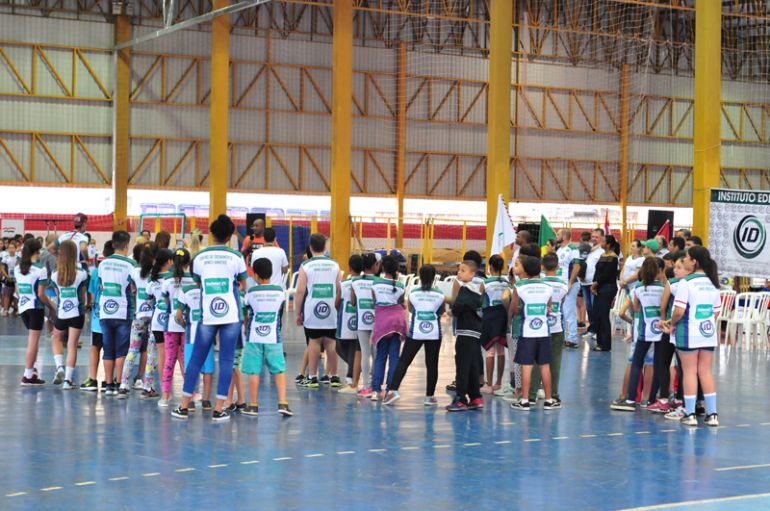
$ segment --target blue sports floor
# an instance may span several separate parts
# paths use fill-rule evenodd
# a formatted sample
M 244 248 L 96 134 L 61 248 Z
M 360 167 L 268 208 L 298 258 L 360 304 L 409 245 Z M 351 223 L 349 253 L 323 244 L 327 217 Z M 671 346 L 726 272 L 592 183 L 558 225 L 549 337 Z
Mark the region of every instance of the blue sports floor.
M 279 418 L 272 383 L 262 391 L 259 418 L 236 417 L 228 423 L 214 424 L 198 410 L 187 422 L 172 420 L 168 409 L 158 409 L 156 401 L 118 400 L 93 393 L 61 390 L 50 385 L 37 389 L 19 387 L 26 336 L 18 318 L 0 318 L 0 384 L 4 405 L 0 410 L 0 432 L 3 446 L 0 464 L 0 509 L 220 509 L 403 509 L 443 510 L 458 509 L 589 510 L 644 509 L 753 510 L 770 509 L 770 425 L 768 353 L 721 349 L 716 363 L 721 427 L 688 429 L 643 411 L 632 414 L 609 411 L 609 402 L 617 396 L 626 360 L 626 346 L 618 339 L 612 354 L 589 352 L 585 347 L 564 353 L 561 386 L 564 409 L 556 411 L 515 412 L 501 398 L 489 398 L 483 411 L 448 414 L 442 408 L 450 399 L 442 387 L 453 379 L 453 342 L 445 341 L 442 351 L 437 408 L 423 408 L 424 368 L 419 354 L 402 387 L 402 399 L 392 408 L 325 389 L 311 390 L 288 387 L 294 418 Z M 304 343 L 292 325 L 286 343 L 290 379 L 296 374 Z M 79 355 L 79 380 L 86 376 L 88 332 Z M 50 342 L 45 341 L 44 379 L 51 380 Z M 175 395 L 180 396 L 181 378 L 175 377 Z

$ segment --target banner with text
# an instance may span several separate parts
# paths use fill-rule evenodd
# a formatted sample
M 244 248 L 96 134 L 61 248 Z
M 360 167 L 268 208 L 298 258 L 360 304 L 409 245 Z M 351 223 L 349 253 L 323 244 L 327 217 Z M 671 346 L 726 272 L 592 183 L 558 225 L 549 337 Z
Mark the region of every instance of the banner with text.
M 770 247 L 767 242 L 767 231 L 770 224 L 770 192 L 742 190 L 712 189 L 710 199 L 709 250 L 719 266 L 720 275 L 734 275 L 758 278 L 770 278 Z

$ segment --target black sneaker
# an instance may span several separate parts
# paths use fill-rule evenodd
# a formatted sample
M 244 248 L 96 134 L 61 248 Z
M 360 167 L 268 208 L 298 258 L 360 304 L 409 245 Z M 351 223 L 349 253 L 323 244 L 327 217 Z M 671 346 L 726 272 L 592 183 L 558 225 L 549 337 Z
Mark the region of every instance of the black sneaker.
M 34 375 L 30 378 L 22 377 L 21 382 L 21 386 L 37 386 L 45 384 L 45 381 L 40 379 L 38 376 L 33 374 Z
M 235 407 L 236 405 L 235 411 L 240 412 L 246 409 L 247 408 L 247 404 L 244 402 L 245 403 L 236 404 Z
M 544 410 L 552 410 L 559 409 L 562 407 L 561 402 L 555 399 L 552 399 L 552 400 L 544 402 Z
M 296 384 L 300 384 L 304 379 L 305 381 L 305 375 L 299 374 L 301 375 L 296 376 L 294 381 L 295 383 Z
M 102 381 L 100 386 L 99 388 L 99 392 L 104 393 L 106 393 L 106 391 L 109 385 L 108 384 L 106 381 Z
M 232 404 L 228 406 L 224 408 L 222 410 L 230 413 L 234 413 L 237 409 L 236 405 L 234 403 L 230 403 Z M 216 413 L 218 412 L 213 412 Z
M 116 396 L 118 393 L 118 387 L 114 384 L 108 384 L 105 392 L 105 396 Z
M 128 389 L 124 388 L 120 388 L 117 392 L 116 397 L 118 399 L 128 399 L 130 391 Z
M 278 407 L 278 413 L 284 416 L 288 417 L 293 416 L 293 412 L 289 408 L 288 404 L 279 404 Z
M 317 377 L 313 377 L 311 378 L 310 378 L 306 385 L 309 388 L 319 388 L 319 381 Z
M 629 402 L 625 399 L 620 398 L 611 402 L 610 409 L 618 411 L 634 412 L 637 410 L 637 406 L 635 402 Z
M 87 378 L 80 386 L 80 390 L 92 392 L 94 392 L 98 390 L 98 386 L 97 381 L 90 378 Z
M 332 376 L 330 379 L 330 386 L 333 388 L 339 388 L 341 385 L 340 378 L 337 376 Z
M 145 390 L 141 392 L 140 398 L 145 400 L 152 399 L 156 399 L 160 397 L 160 395 L 153 389 L 149 389 L 151 390 Z
M 515 410 L 528 412 L 532 409 L 531 404 L 529 401 L 525 402 L 519 401 L 517 401 L 510 404 L 511 408 Z
M 227 410 L 223 410 L 220 412 L 215 410 L 212 414 L 212 420 L 216 422 L 221 422 L 230 420 L 230 414 Z
M 319 383 L 325 385 L 329 385 L 330 383 L 330 378 L 328 375 L 324 375 L 321 379 L 320 377 Z
M 258 413 L 259 407 L 255 405 L 254 406 L 250 405 L 249 405 L 241 412 L 243 415 L 250 416 L 258 416 Z
M 180 419 L 188 419 L 189 414 L 189 410 L 186 408 L 182 408 L 180 404 L 179 406 L 174 409 L 171 413 L 172 417 L 174 417 Z
M 298 382 L 297 385 L 300 387 L 307 387 L 310 382 L 310 379 L 305 377 L 303 377 L 303 379 Z
M 188 404 L 188 410 L 191 414 L 192 413 L 196 411 L 196 407 L 195 402 L 191 400 Z
M 707 416 L 706 415 L 706 410 L 703 404 L 701 403 L 696 403 L 695 411 L 695 415 L 699 417 Z
M 455 392 L 456 390 L 456 381 L 453 381 L 445 387 L 447 391 Z
M 212 405 L 210 400 L 203 400 L 202 403 L 202 407 L 203 411 L 211 411 L 212 409 Z

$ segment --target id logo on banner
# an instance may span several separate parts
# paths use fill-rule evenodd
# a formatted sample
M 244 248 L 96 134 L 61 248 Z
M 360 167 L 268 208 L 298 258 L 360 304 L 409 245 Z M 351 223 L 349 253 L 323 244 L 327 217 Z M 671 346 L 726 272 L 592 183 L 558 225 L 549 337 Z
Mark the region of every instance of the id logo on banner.
M 713 258 L 718 262 L 720 274 L 765 278 L 770 260 L 770 247 L 767 243 L 767 232 L 770 225 L 770 192 L 742 190 L 712 189 L 710 200 L 709 248 Z

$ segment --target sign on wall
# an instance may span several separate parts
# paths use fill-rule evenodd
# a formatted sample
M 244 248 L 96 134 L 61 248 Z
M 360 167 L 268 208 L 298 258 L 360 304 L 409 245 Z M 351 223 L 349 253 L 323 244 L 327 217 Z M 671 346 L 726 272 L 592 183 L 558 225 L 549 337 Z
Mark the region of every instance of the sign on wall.
M 1 227 L 2 233 L 2 237 L 8 238 L 16 236 L 18 234 L 24 234 L 24 219 L 2 219 L 2 223 Z
M 767 239 L 768 229 L 770 225 L 770 192 L 742 190 L 712 189 L 710 199 L 709 250 L 719 266 L 719 274 L 724 275 L 736 275 L 761 278 L 770 278 L 770 244 Z

